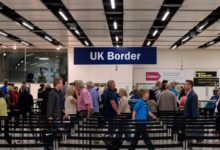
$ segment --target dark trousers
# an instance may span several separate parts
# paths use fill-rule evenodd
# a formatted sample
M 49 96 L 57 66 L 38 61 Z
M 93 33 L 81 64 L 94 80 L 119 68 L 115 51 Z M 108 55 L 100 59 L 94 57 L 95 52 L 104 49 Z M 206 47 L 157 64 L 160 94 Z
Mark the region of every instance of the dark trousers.
M 131 142 L 131 148 L 130 146 L 129 150 L 135 150 L 137 144 L 139 140 L 139 139 L 143 139 L 145 143 L 149 148 L 149 150 L 154 150 L 152 143 L 149 138 L 148 133 L 147 133 L 145 124 L 137 123 L 135 126 L 135 133 L 134 138 Z

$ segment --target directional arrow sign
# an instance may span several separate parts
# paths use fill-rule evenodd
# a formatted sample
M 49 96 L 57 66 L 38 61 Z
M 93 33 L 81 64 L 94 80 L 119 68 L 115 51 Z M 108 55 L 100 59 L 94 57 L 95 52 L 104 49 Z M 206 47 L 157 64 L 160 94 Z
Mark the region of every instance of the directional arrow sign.
M 146 72 L 146 80 L 149 81 L 156 81 L 160 79 L 161 75 L 160 76 L 159 72 Z

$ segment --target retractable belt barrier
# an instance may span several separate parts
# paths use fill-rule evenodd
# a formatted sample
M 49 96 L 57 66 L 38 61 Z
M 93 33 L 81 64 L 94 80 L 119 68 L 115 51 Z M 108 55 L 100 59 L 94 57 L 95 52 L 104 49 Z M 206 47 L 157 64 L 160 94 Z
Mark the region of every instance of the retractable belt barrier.
M 56 130 L 51 130 L 45 133 L 45 129 L 48 129 L 47 117 L 42 117 L 40 113 L 34 113 L 24 118 L 19 118 L 19 120 L 13 119 L 15 118 L 0 117 L 0 149 L 8 148 L 37 147 L 35 148 L 46 147 L 53 147 L 53 149 L 64 148 L 68 148 L 101 149 L 127 149 L 132 145 L 124 141 L 133 141 L 137 122 L 130 119 L 131 114 L 123 114 L 113 119 L 107 119 L 102 116 L 93 116 L 88 119 L 71 116 L 74 120 L 74 127 L 69 126 L 71 124 L 70 120 L 63 120 L 63 116 L 60 120 L 55 121 L 51 128 L 56 128 Z M 135 148 L 181 148 L 186 149 L 189 147 L 220 147 L 220 144 L 213 141 L 220 139 L 220 134 L 216 134 L 216 116 L 201 116 L 198 118 L 184 118 L 182 112 L 158 112 L 157 114 L 158 120 L 152 120 L 141 124 L 145 126 L 145 132 L 149 135 L 149 139 L 152 143 L 152 145 L 147 145 L 139 143 Z M 53 135 L 52 141 L 48 142 L 42 141 L 43 135 L 44 134 Z M 13 143 L 6 144 L 5 140 L 7 137 L 8 134 Z M 20 143 L 15 143 L 17 139 Z

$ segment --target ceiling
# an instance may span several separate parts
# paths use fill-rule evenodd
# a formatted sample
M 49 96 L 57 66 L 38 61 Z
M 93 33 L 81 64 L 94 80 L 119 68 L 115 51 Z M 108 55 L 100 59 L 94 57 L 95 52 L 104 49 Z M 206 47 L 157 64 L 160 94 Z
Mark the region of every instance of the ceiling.
M 109 22 L 108 13 L 115 13 L 112 11 L 106 11 L 107 8 L 103 5 L 103 0 L 53 0 L 58 2 L 61 1 L 63 6 L 57 4 L 56 8 L 60 6 L 62 10 L 68 11 L 68 17 L 71 17 L 79 29 L 81 36 L 79 36 L 68 28 L 68 24 L 55 14 L 53 13 L 56 9 L 49 7 L 43 2 L 47 0 L 0 0 L 1 3 L 13 10 L 24 19 L 31 22 L 35 26 L 40 29 L 43 33 L 48 35 L 61 43 L 63 48 L 68 47 L 80 47 L 84 46 L 107 47 L 116 46 L 112 32 L 114 32 Z M 124 15 L 120 18 L 122 23 L 118 25 L 123 27 L 119 38 L 122 38 L 120 46 L 129 47 L 142 47 L 148 34 L 151 34 L 151 28 L 165 0 L 122 0 L 123 10 L 119 11 Z M 192 29 L 202 21 L 214 10 L 220 6 L 220 0 L 183 0 L 183 2 L 167 24 L 154 42 L 151 46 L 168 49 Z M 0 30 L 17 37 L 32 44 L 34 48 L 55 48 L 59 46 L 49 41 L 23 26 L 18 24 L 12 19 L 1 12 L 2 8 L 0 4 Z M 220 22 L 216 21 L 181 46 L 177 49 L 194 49 L 218 37 L 220 32 Z M 16 45 L 18 49 L 27 47 L 27 46 L 19 42 L 0 35 L 0 44 L 7 46 L 9 49 Z M 219 49 L 220 43 L 217 42 L 212 45 L 204 48 L 211 49 Z M 117 8 L 117 0 L 115 0 L 116 6 Z M 87 46 L 86 40 L 89 42 Z M 104 0 L 108 1 L 112 0 Z

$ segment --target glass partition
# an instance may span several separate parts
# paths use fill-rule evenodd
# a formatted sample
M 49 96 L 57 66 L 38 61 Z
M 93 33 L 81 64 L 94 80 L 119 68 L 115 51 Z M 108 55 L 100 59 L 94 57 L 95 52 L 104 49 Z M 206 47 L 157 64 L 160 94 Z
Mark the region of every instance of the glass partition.
M 63 50 L 64 51 L 48 50 L 32 50 L 26 49 L 26 53 L 24 49 L 22 50 L 13 50 L 11 51 L 1 50 L 0 55 L 0 59 L 1 63 L 0 68 L 1 72 L 0 77 L 0 82 L 1 82 L 5 79 L 7 79 L 12 82 L 20 82 L 25 81 L 33 83 L 47 83 L 45 82 L 51 83 L 54 77 L 62 77 L 66 82 L 67 78 L 67 52 Z

